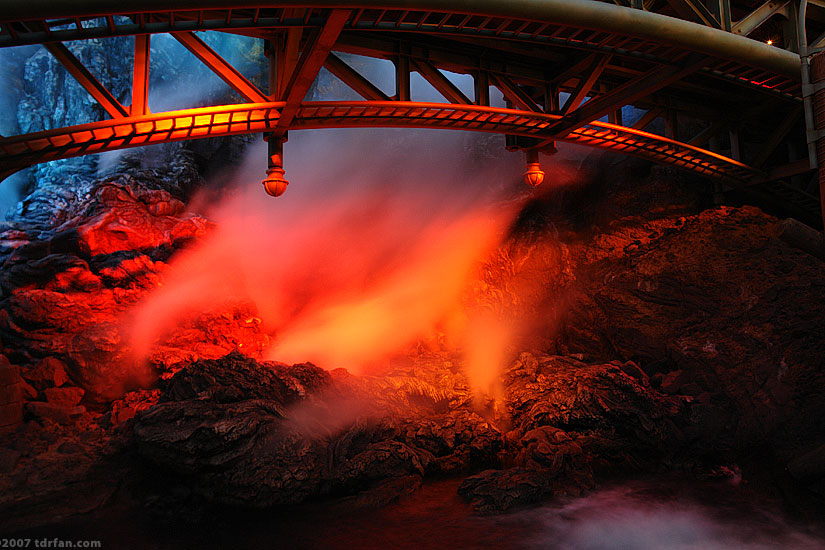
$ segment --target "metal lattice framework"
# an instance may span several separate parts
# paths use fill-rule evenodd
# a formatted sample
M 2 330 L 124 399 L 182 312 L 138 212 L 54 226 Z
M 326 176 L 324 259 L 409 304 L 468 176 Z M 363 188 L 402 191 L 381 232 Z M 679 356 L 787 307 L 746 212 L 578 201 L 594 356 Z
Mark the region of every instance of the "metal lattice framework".
M 27 166 L 34 163 L 144 145 L 201 138 L 276 131 L 285 102 L 270 102 L 185 110 L 147 116 L 122 118 L 8 138 L 0 142 L 3 157 L 12 165 Z M 544 139 L 553 137 L 551 130 L 562 116 L 480 106 L 413 102 L 302 102 L 290 127 L 296 129 L 373 127 L 399 127 L 456 129 L 497 133 Z M 748 166 L 718 154 L 646 132 L 608 123 L 595 121 L 573 130 L 563 141 L 613 150 L 684 168 L 711 177 L 733 182 L 750 177 L 758 173 Z
M 689 170 L 729 185 L 776 197 L 795 211 L 818 216 L 817 188 L 811 185 L 809 164 L 803 155 L 802 96 L 795 1 L 771 0 L 760 5 L 748 0 L 614 0 L 613 4 L 591 0 L 415 0 L 364 0 L 351 4 L 319 0 L 308 3 L 262 3 L 234 0 L 88 0 L 80 4 L 66 0 L 0 0 L 0 47 L 42 44 L 100 105 L 105 119 L 92 123 L 0 139 L 0 178 L 40 162 L 154 143 L 261 132 L 278 145 L 289 129 L 344 127 L 422 127 L 494 132 L 508 135 L 509 148 L 552 152 L 556 140 L 619 151 Z M 168 32 L 220 77 L 247 103 L 150 114 L 147 101 L 151 35 Z M 65 42 L 134 35 L 131 105 L 124 106 L 74 55 Z M 270 87 L 262 91 L 207 45 L 195 32 L 208 30 L 241 34 L 265 39 L 270 55 Z M 395 93 L 391 97 L 347 63 L 346 53 L 391 60 L 396 66 Z M 307 92 L 323 67 L 365 99 L 359 102 L 306 102 Z M 445 103 L 420 103 L 410 98 L 410 73 L 417 72 L 445 98 Z M 825 43 L 825 0 L 809 2 L 809 30 L 814 48 Z M 472 75 L 475 83 L 474 98 L 469 98 L 445 76 L 444 70 Z M 627 126 L 622 119 L 625 105 L 644 111 L 642 117 Z M 490 107 L 490 86 L 502 92 L 509 108 Z

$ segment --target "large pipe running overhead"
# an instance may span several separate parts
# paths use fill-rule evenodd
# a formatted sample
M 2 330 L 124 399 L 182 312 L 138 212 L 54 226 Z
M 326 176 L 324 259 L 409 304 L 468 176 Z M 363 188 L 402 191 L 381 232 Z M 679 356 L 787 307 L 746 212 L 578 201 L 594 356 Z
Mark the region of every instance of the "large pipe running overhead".
M 725 31 L 647 11 L 589 0 L 359 0 L 351 5 L 330 0 L 314 0 L 308 3 L 287 2 L 274 4 L 257 0 L 126 0 L 115 2 L 108 0 L 89 0 L 79 3 L 74 0 L 0 0 L 0 23 L 23 20 L 74 17 L 212 9 L 294 7 L 347 8 L 358 9 L 363 8 L 437 11 L 516 18 L 548 22 L 644 38 L 723 58 L 735 59 L 788 76 L 799 76 L 799 56 L 794 53 Z

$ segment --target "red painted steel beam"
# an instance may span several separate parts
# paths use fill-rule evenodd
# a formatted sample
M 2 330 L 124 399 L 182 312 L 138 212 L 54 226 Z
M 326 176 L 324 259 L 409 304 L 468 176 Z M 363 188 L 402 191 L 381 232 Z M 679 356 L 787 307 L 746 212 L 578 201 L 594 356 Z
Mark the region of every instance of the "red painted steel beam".
M 574 90 L 570 95 L 561 110 L 563 116 L 572 110 L 577 109 L 587 96 L 611 59 L 611 56 L 603 56 L 595 59 L 590 65 Z
M 416 70 L 446 99 L 452 103 L 467 105 L 474 103 L 468 99 L 458 87 L 453 84 L 443 73 L 430 63 L 422 60 L 411 60 Z
M 474 82 L 475 104 L 477 105 L 490 106 L 489 86 L 490 86 L 489 72 L 482 70 L 476 72 L 474 75 Z
M 336 41 L 351 13 L 351 10 L 333 9 L 329 15 L 325 24 L 309 41 L 302 53 L 287 85 L 282 99 L 286 101 L 278 126 L 280 133 L 285 132 L 289 127 L 292 120 Z
M 366 100 L 383 101 L 389 101 L 390 99 L 386 94 L 359 73 L 348 64 L 332 53 L 329 53 L 324 63 L 324 67 L 328 70 Z
M 505 98 L 522 109 L 537 112 L 542 112 L 542 110 L 527 93 L 524 92 L 519 86 L 506 76 L 491 74 L 492 79 L 496 87 L 501 91 Z
M 590 54 L 576 61 L 571 65 L 567 66 L 564 70 L 552 77 L 547 79 L 548 84 L 556 83 L 562 85 L 572 78 L 576 78 L 589 68 L 598 62 L 599 54 Z
M 395 99 L 401 101 L 410 101 L 411 97 L 410 70 L 410 58 L 405 55 L 401 55 L 394 58 L 396 90 Z
M 621 85 L 610 92 L 592 99 L 576 110 L 567 114 L 563 120 L 553 128 L 558 138 L 563 136 L 563 134 L 601 117 L 621 106 L 630 104 L 691 74 L 707 64 L 709 59 L 699 54 L 690 54 L 684 64 L 659 67 Z
M 9 174 L 37 163 L 89 154 L 153 144 L 204 138 L 272 131 L 277 125 L 284 102 L 268 102 L 259 104 L 247 104 L 197 108 L 101 121 L 77 126 L 50 130 L 0 139 L 0 166 L 9 169 Z
M 199 59 L 235 91 L 251 103 L 263 103 L 271 100 L 253 84 L 247 80 L 244 76 L 199 38 L 190 32 L 172 33 L 173 37 Z
M 135 35 L 135 42 L 133 68 L 132 95 L 132 101 L 130 109 L 131 116 L 140 116 L 149 114 L 148 101 L 149 64 L 150 52 L 150 35 Z
M 100 83 L 66 46 L 61 43 L 45 43 L 44 46 L 102 107 L 113 118 L 120 118 L 129 116 L 129 111 L 111 94 L 107 88 Z

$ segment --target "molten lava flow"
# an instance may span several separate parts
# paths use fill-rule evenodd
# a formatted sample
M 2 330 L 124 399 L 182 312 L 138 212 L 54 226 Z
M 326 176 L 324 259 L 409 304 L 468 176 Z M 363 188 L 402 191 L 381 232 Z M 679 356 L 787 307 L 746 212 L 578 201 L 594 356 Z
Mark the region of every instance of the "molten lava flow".
M 267 200 L 257 184 L 247 186 L 211 212 L 217 227 L 200 244 L 176 256 L 165 274 L 164 283 L 133 312 L 132 344 L 136 354 L 146 358 L 155 343 L 187 317 L 225 303 L 253 301 L 266 330 L 274 335 L 274 344 L 264 353 L 265 358 L 286 362 L 311 361 L 327 369 L 342 367 L 357 373 L 399 352 L 417 340 L 450 326 L 450 339 L 463 345 L 471 365 L 467 371 L 474 389 L 495 395 L 496 381 L 513 334 L 488 320 L 472 321 L 472 315 L 457 314 L 478 266 L 501 241 L 519 205 L 503 206 L 483 192 L 486 182 L 480 180 L 473 191 L 482 198 L 468 199 L 468 189 L 449 191 L 461 166 L 438 166 L 417 166 L 414 186 L 399 175 L 397 185 L 389 188 L 383 180 L 392 168 L 379 166 L 381 184 L 375 184 L 376 174 L 357 173 L 351 179 L 364 178 L 367 184 L 327 181 L 324 195 L 307 183 L 297 185 L 277 201 Z M 471 322 L 454 322 L 469 317 Z

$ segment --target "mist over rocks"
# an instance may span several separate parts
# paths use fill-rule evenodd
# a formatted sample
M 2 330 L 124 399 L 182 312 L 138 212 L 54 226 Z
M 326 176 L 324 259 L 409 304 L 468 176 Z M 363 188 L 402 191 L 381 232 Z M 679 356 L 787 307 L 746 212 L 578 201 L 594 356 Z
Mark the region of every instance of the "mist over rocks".
M 266 360 L 278 336 L 257 301 L 215 291 L 204 296 L 207 308 L 193 310 L 157 334 L 136 361 L 128 324 L 135 305 L 170 284 L 170 265 L 220 231 L 220 223 L 190 211 L 193 164 L 185 157 L 167 170 L 134 168 L 120 175 L 62 189 L 64 201 L 50 202 L 47 185 L 27 213 L 9 222 L 0 236 L 1 335 L 3 352 L 19 368 L 25 421 L 0 441 L 4 470 L 0 514 L 4 532 L 99 510 L 115 496 L 168 521 L 201 521 L 215 507 L 266 509 L 332 499 L 378 507 L 413 492 L 422 482 L 445 476 L 465 478 L 458 491 L 479 513 L 495 513 L 589 490 L 604 480 L 634 472 L 677 472 L 694 477 L 733 474 L 741 464 L 745 478 L 792 484 L 798 494 L 822 485 L 821 450 L 825 429 L 817 412 L 823 401 L 823 328 L 816 323 L 825 291 L 821 261 L 777 239 L 779 221 L 751 207 L 702 209 L 700 194 L 680 191 L 681 202 L 657 208 L 673 174 L 655 169 L 647 175 L 617 170 L 607 213 L 594 203 L 588 216 L 579 209 L 585 193 L 575 185 L 553 189 L 524 206 L 481 262 L 456 300 L 471 322 L 464 334 L 480 339 L 489 392 L 480 392 L 464 353 L 445 322 L 357 374 L 332 364 Z M 652 207 L 641 212 L 622 190 L 631 177 L 651 199 Z M 88 486 L 80 505 L 71 510 L 67 497 L 80 485 Z M 365 265 L 381 265 L 372 255 L 363 257 Z M 423 222 L 402 235 L 415 235 Z M 331 344 L 321 351 L 334 358 Z

